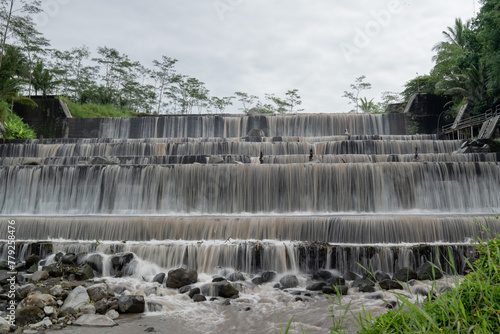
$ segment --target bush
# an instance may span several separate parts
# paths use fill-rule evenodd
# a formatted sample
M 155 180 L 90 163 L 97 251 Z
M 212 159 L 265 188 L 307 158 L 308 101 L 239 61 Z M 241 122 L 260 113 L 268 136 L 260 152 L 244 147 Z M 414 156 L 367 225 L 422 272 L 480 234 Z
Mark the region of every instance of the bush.
M 7 139 L 35 139 L 36 135 L 35 131 L 27 124 L 25 124 L 19 116 L 9 111 L 5 117 L 4 126 L 6 131 L 4 132 L 3 137 Z M 2 106 L 0 103 L 0 109 Z

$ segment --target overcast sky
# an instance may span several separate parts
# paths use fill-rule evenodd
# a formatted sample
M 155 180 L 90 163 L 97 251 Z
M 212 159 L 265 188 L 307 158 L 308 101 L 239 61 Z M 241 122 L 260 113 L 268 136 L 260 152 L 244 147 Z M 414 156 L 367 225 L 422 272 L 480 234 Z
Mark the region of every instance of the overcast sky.
M 420 74 L 427 74 L 432 67 L 432 47 L 442 39 L 442 32 L 448 26 L 453 26 L 455 18 L 470 19 L 480 8 L 477 0 L 296 0 L 98 0 L 42 0 L 45 12 L 35 18 L 40 30 L 51 41 L 52 47 L 61 50 L 87 45 L 95 57 L 97 46 L 112 47 L 151 68 L 153 60 L 164 55 L 179 60 L 176 66 L 179 73 L 195 77 L 204 82 L 213 96 L 230 96 L 237 90 L 264 98 L 265 92 L 283 96 L 287 90 L 298 88 L 306 112 L 347 112 L 352 108 L 342 94 L 357 77 L 364 75 L 373 88 L 360 94 L 378 102 L 383 91 L 402 91 L 404 83 Z

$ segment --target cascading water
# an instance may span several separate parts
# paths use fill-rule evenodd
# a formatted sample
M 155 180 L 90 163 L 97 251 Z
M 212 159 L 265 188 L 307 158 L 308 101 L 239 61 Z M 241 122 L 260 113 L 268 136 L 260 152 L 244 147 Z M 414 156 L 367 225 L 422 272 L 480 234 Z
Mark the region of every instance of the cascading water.
M 497 154 L 453 154 L 461 142 L 440 140 L 434 135 L 405 135 L 403 119 L 397 115 L 303 115 L 288 116 L 176 116 L 127 119 L 75 120 L 70 123 L 70 137 L 89 137 L 92 133 L 96 138 L 45 139 L 25 141 L 7 141 L 0 145 L 0 227 L 5 232 L 8 219 L 17 221 L 18 257 L 23 258 L 35 249 L 43 256 L 58 252 L 97 254 L 107 260 L 113 253 L 132 252 L 136 261 L 130 272 L 135 279 L 151 279 L 154 274 L 183 266 L 197 270 L 204 279 L 239 271 L 250 277 L 265 271 L 275 271 L 280 276 L 290 272 L 297 274 L 304 285 L 310 274 L 322 269 L 363 273 L 362 267 L 393 273 L 404 267 L 416 268 L 429 260 L 449 271 L 448 257 L 451 253 L 459 274 L 466 268 L 466 253 L 471 251 L 470 240 L 484 235 L 484 228 L 500 233 L 500 225 L 493 215 L 500 210 L 500 168 Z M 260 293 L 271 294 L 271 285 L 258 288 L 243 284 L 238 287 L 251 300 L 263 301 Z M 173 298 L 149 297 L 162 311 L 175 309 Z M 317 328 L 328 327 L 327 320 L 312 320 L 310 311 L 304 323 L 316 322 Z M 251 129 L 261 129 L 265 137 L 246 137 Z M 265 311 L 257 311 L 255 323 L 266 318 Z M 204 320 L 208 332 L 217 330 L 209 320 Z M 3 260 L 8 252 L 2 242 L 0 255 Z M 342 135 L 347 127 L 353 135 Z M 272 301 L 277 306 L 282 296 Z M 108 278 L 114 285 L 122 282 Z

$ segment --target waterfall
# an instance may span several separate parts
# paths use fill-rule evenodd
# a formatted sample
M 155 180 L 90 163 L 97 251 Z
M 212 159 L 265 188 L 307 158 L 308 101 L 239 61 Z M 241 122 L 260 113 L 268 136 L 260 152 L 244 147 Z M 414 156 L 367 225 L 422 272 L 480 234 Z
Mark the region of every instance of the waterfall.
M 402 115 L 301 114 L 282 116 L 195 115 L 112 119 L 74 119 L 69 121 L 69 139 L 7 140 L 0 144 L 0 228 L 4 230 L 9 219 L 15 220 L 19 259 L 23 259 L 32 251 L 44 256 L 58 252 L 91 253 L 104 257 L 121 252 L 132 252 L 137 258 L 167 270 L 185 266 L 213 276 L 222 267 L 253 274 L 269 269 L 282 274 L 290 271 L 308 274 L 321 269 L 362 272 L 361 266 L 392 273 L 403 267 L 415 268 L 428 261 L 439 263 L 446 271 L 449 249 L 460 273 L 464 270 L 472 239 L 489 237 L 485 227 L 492 233 L 500 233 L 500 224 L 495 215 L 500 209 L 500 170 L 498 153 L 456 154 L 461 141 L 440 139 L 435 135 L 407 135 Z M 263 130 L 264 137 L 247 137 L 251 129 Z M 5 259 L 7 252 L 4 243 L 0 246 L 0 258 Z M 343 135 L 347 127 L 351 135 Z

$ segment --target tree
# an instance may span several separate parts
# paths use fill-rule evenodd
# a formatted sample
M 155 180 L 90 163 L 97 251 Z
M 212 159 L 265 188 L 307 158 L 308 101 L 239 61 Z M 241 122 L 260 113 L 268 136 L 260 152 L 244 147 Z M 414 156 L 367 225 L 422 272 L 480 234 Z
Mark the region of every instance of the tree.
M 0 0 L 0 28 L 2 32 L 0 43 L 0 68 L 1 68 L 8 40 L 13 35 L 12 29 L 13 25 L 19 27 L 23 21 L 27 20 L 28 15 L 41 12 L 41 0 Z
M 369 102 L 366 97 L 364 98 L 360 98 L 359 101 L 360 99 L 359 109 L 365 113 L 373 113 L 378 112 L 378 108 L 376 104 L 372 101 L 375 99 L 371 99 Z
M 437 84 L 439 80 L 439 78 L 435 76 L 431 75 L 424 75 L 422 76 L 418 76 L 415 78 L 408 81 L 405 85 L 405 90 L 401 94 L 404 102 L 408 102 L 413 95 L 419 93 L 435 93 Z
M 163 104 L 163 98 L 167 91 L 169 86 L 174 82 L 175 74 L 174 66 L 177 60 L 166 56 L 162 56 L 162 61 L 154 60 L 153 63 L 156 70 L 152 71 L 152 76 L 156 81 L 158 101 L 156 113 L 159 115 Z
M 294 89 L 292 90 L 288 90 L 285 94 L 286 96 L 285 101 L 289 106 L 289 110 L 288 110 L 290 113 L 302 111 L 305 109 L 298 109 L 294 110 L 294 108 L 302 104 L 301 98 L 298 94 L 298 89 Z
M 35 95 L 37 95 L 38 91 L 42 91 L 43 96 L 46 96 L 49 91 L 55 87 L 55 83 L 53 79 L 53 74 L 49 70 L 44 67 L 43 62 L 39 60 L 36 65 L 33 71 L 33 78 L 32 83 L 35 91 Z
M 389 104 L 400 103 L 401 101 L 401 96 L 400 94 L 395 92 L 386 91 L 382 93 L 381 99 L 382 101 L 377 104 L 377 108 L 379 112 L 386 112 L 389 105 Z
M 238 109 L 241 110 L 246 114 L 247 114 L 251 107 L 254 103 L 254 101 L 258 100 L 258 97 L 254 95 L 248 95 L 247 93 L 241 92 L 235 92 L 236 98 L 242 103 L 243 107 Z
M 356 77 L 355 83 L 350 85 L 350 87 L 352 91 L 351 92 L 345 91 L 344 90 L 344 95 L 341 97 L 345 97 L 350 100 L 349 104 L 354 103 L 356 108 L 351 111 L 357 113 L 358 113 L 359 107 L 359 95 L 361 91 L 371 89 L 371 83 L 367 83 L 363 81 L 367 78 L 363 75 L 357 78 Z
M 291 107 L 290 103 L 283 99 L 276 97 L 275 94 L 265 94 L 266 99 L 269 100 L 275 104 L 271 107 L 271 111 L 272 110 L 279 113 L 286 113 Z
M 210 98 L 209 102 L 210 106 L 214 107 L 218 112 L 222 114 L 227 106 L 231 105 L 233 104 L 231 100 L 235 98 L 233 96 L 220 98 L 215 96 Z

